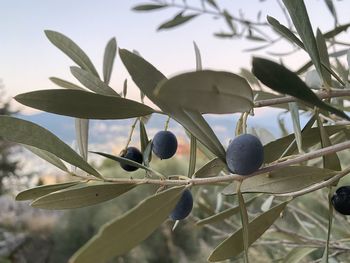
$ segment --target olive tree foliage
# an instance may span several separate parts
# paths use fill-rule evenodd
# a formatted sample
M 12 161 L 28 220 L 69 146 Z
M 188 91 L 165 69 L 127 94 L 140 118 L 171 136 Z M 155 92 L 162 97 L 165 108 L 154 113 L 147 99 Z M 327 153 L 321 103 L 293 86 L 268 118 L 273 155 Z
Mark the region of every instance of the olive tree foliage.
M 338 57 L 347 53 L 343 52 L 331 56 L 329 47 L 336 47 L 338 35 L 346 30 L 350 24 L 340 25 L 336 22 L 333 30 L 323 33 L 319 30 L 314 34 L 303 0 L 283 0 L 282 7 L 290 17 L 291 25 L 284 25 L 272 17 L 253 23 L 229 14 L 227 10 L 221 9 L 215 1 L 201 1 L 206 7 L 191 15 L 184 13 L 190 7 L 184 2 L 184 10 L 160 27 L 167 28 L 181 24 L 213 8 L 216 15 L 221 15 L 230 26 L 233 35 L 237 34 L 237 25 L 243 26 L 240 34 L 257 41 L 260 23 L 275 30 L 279 37 L 289 41 L 308 54 L 310 61 L 295 73 L 281 64 L 254 56 L 251 70 L 244 76 L 229 72 L 202 69 L 200 51 L 195 45 L 197 70 L 168 78 L 142 56 L 126 49 L 117 49 L 116 39 L 112 38 L 106 45 L 101 76 L 83 50 L 68 37 L 58 32 L 47 30 L 45 34 L 51 42 L 75 62 L 76 66 L 70 68 L 72 74 L 79 81 L 79 85 L 54 77 L 49 78 L 63 89 L 40 90 L 17 95 L 15 99 L 22 104 L 44 111 L 76 118 L 76 131 L 79 154 L 52 133 L 34 123 L 8 116 L 0 116 L 0 136 L 12 142 L 20 143 L 76 180 L 65 183 L 42 186 L 24 191 L 17 195 L 17 200 L 32 200 L 31 206 L 46 209 L 72 209 L 104 202 L 148 184 L 158 187 L 154 194 L 147 197 L 135 207 L 101 227 L 97 234 L 71 257 L 70 262 L 105 262 L 115 257 L 125 254 L 144 240 L 167 219 L 187 188 L 200 194 L 194 196 L 194 202 L 199 207 L 207 207 L 202 189 L 216 192 L 237 200 L 237 204 L 222 202 L 205 218 L 196 218 L 198 227 L 206 227 L 220 236 L 217 246 L 208 256 L 208 261 L 214 262 L 242 257 L 247 263 L 252 255 L 251 249 L 274 246 L 270 256 L 274 261 L 284 257 L 291 262 L 297 262 L 311 255 L 314 260 L 323 262 L 345 256 L 350 250 L 346 242 L 348 235 L 348 220 L 333 211 L 330 199 L 338 182 L 350 172 L 347 153 L 350 146 L 347 100 L 350 95 L 348 74 L 350 66 L 339 63 Z M 241 118 L 236 122 L 236 136 L 246 133 L 246 122 L 257 107 L 277 107 L 290 111 L 293 117 L 294 132 L 264 145 L 264 165 L 252 174 L 242 176 L 229 172 L 226 162 L 226 146 L 222 144 L 204 117 L 207 114 L 240 114 Z M 147 119 L 153 114 L 163 114 L 179 123 L 190 136 L 190 154 L 188 160 L 188 174 L 164 174 L 152 168 L 152 143 L 147 134 Z M 135 118 L 131 131 L 139 124 L 141 151 L 144 159 L 141 164 L 122 157 L 100 152 L 90 152 L 88 145 L 89 119 L 121 119 Z M 126 172 L 122 177 L 106 176 L 88 163 L 88 154 L 98 154 L 122 164 L 134 166 L 145 171 L 141 177 Z M 116 91 L 109 84 L 114 61 L 117 54 L 141 93 L 141 103 L 127 98 L 127 81 Z M 320 80 L 319 85 L 311 88 L 298 76 L 310 68 L 314 67 Z M 148 10 L 175 6 L 174 2 L 158 1 L 139 6 L 135 10 Z M 207 163 L 200 167 L 196 167 L 198 150 L 207 155 Z M 309 119 L 304 127 L 300 127 L 299 114 L 304 114 Z M 145 96 L 159 108 L 152 108 L 144 103 Z M 313 203 L 302 202 L 307 196 Z M 77 168 L 71 170 L 65 163 Z M 329 7 L 333 6 L 331 1 L 326 1 Z M 126 144 L 130 142 L 132 131 Z
M 18 167 L 16 166 L 18 166 L 17 162 L 11 159 L 11 156 L 14 149 L 13 145 L 14 144 L 0 137 L 0 195 L 4 193 L 4 191 L 3 182 L 5 178 L 16 176 L 16 171 Z M 0 116 L 6 115 L 9 116 L 13 115 L 16 112 L 13 112 L 10 108 L 10 104 L 8 100 L 6 99 L 5 90 L 1 80 L 0 81 Z

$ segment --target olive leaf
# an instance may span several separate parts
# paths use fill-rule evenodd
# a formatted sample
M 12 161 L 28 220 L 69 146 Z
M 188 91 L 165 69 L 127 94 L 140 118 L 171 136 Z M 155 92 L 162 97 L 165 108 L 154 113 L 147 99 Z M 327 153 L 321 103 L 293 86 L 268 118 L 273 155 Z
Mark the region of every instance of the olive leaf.
M 100 182 L 89 182 L 85 183 L 82 183 L 54 192 L 48 194 L 40 197 L 34 200 L 30 205 L 37 208 L 48 209 L 53 209 L 57 210 L 66 209 L 70 209 L 89 206 L 110 200 L 125 193 L 134 188 L 137 184 L 119 184 Z
M 105 262 L 109 259 L 126 253 L 149 236 L 169 215 L 181 197 L 184 187 L 174 187 L 149 197 L 123 215 L 114 219 L 103 226 L 95 236 L 91 239 L 70 258 L 69 263 L 88 263 Z
M 244 250 L 243 243 L 243 233 L 242 228 L 239 229 L 229 237 L 225 239 L 222 243 L 218 245 L 210 255 L 207 261 L 214 262 L 225 260 L 232 258 L 240 254 Z M 278 218 L 280 214 L 284 209 L 288 203 L 288 200 L 275 206 L 266 212 L 260 215 L 251 221 L 248 226 L 249 230 L 249 245 L 253 244 Z
M 110 39 L 106 46 L 104 55 L 103 64 L 103 77 L 104 83 L 109 84 L 113 68 L 114 61 L 116 56 L 117 43 L 115 38 L 111 38 L 113 39 Z
M 46 151 L 67 162 L 98 178 L 102 177 L 98 172 L 71 148 L 56 136 L 47 130 L 40 126 L 31 122 L 8 116 L 0 116 L 0 136 L 7 140 L 14 142 L 31 146 Z
M 50 77 L 49 79 L 55 84 L 61 87 L 69 89 L 84 90 L 85 90 L 85 89 L 75 84 L 65 80 L 55 77 Z
M 17 194 L 16 199 L 18 201 L 33 200 L 54 192 L 73 186 L 77 185 L 81 183 L 80 181 L 76 181 L 72 182 L 69 182 L 56 184 L 50 185 L 44 185 L 29 189 L 23 191 Z
M 283 66 L 276 63 L 272 61 L 266 59 L 254 57 L 253 60 L 253 74 L 264 84 L 270 88 L 274 90 L 283 94 L 288 94 L 297 98 L 305 102 L 313 105 L 333 113 L 345 119 L 350 120 L 350 119 L 343 111 L 339 110 L 328 104 L 319 99 L 297 75 Z
M 89 92 L 77 90 L 68 90 L 54 89 L 52 90 L 46 90 L 36 91 L 20 94 L 14 97 L 17 101 L 27 106 L 41 110 L 62 115 L 86 119 L 121 119 L 130 118 L 148 115 L 155 111 L 150 107 L 132 100 L 114 96 L 106 96 Z
M 160 25 L 157 30 L 168 29 L 181 25 L 193 19 L 198 16 L 198 14 L 188 15 L 184 15 L 183 12 L 180 12 L 174 17 L 168 21 L 165 22 Z

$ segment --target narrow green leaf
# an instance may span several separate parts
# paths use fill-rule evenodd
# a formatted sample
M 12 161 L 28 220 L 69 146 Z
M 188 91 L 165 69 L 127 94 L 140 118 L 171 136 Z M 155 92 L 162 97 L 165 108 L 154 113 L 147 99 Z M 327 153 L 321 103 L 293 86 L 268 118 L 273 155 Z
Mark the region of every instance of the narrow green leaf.
M 329 39 L 329 38 L 333 38 L 339 34 L 345 31 L 350 27 L 350 23 L 345 24 L 341 25 L 340 25 L 329 31 L 324 34 L 324 38 Z
M 47 151 L 31 146 L 23 144 L 22 144 L 25 148 L 29 150 L 33 153 L 37 155 L 37 156 L 50 163 L 62 170 L 66 172 L 68 172 L 68 169 L 64 163 L 55 155 Z
M 202 61 L 200 51 L 196 43 L 194 42 L 193 41 L 195 53 L 196 63 L 196 70 L 198 71 L 202 70 Z
M 328 208 L 329 206 L 328 213 L 328 228 L 327 235 L 326 244 L 323 255 L 321 263 L 328 263 L 329 259 L 329 248 L 331 235 L 333 220 L 333 211 L 332 196 L 333 196 L 332 187 L 329 187 L 328 198 Z
M 99 178 L 102 176 L 91 166 L 78 155 L 75 151 L 62 141 L 56 136 L 47 130 L 38 125 L 31 122 L 8 116 L 0 116 L 0 136 L 7 140 L 14 142 L 23 144 L 35 147 L 39 149 L 44 150 L 51 153 L 55 155 L 59 158 L 77 167 L 78 167 L 86 172 Z
M 236 214 L 240 211 L 240 207 L 239 206 L 235 206 L 235 207 L 230 208 L 206 218 L 198 221 L 196 223 L 197 226 L 203 226 L 203 225 L 216 223 L 224 220 Z M 245 202 L 245 206 L 246 206 L 253 202 L 258 196 L 258 195 L 254 197 Z
M 333 3 L 333 0 L 324 0 L 326 5 L 328 8 L 330 12 L 334 18 L 335 21 L 335 25 L 339 24 L 338 23 L 337 13 L 335 7 Z
M 305 48 L 303 43 L 302 42 L 290 29 L 283 25 L 276 19 L 270 16 L 267 16 L 267 20 L 270 25 L 272 26 L 275 31 L 291 42 L 295 44 L 301 48 L 302 49 L 304 49 Z
M 248 251 L 249 245 L 249 220 L 247 210 L 245 204 L 244 198 L 240 190 L 241 189 L 238 189 L 237 194 L 239 205 L 240 214 L 241 218 L 242 226 L 242 232 L 243 240 L 244 254 L 245 262 L 248 263 L 249 263 Z
M 319 53 L 320 59 L 323 65 L 325 65 L 326 68 L 331 68 L 330 62 L 329 60 L 329 56 L 325 39 L 320 29 L 317 29 L 316 38 L 317 45 Z M 332 85 L 331 77 L 331 73 L 328 71 L 323 67 L 321 69 L 322 76 L 325 83 L 328 87 L 331 87 Z
M 89 151 L 92 153 L 100 155 L 112 160 L 119 162 L 119 163 L 128 165 L 133 166 L 138 168 L 143 169 L 150 172 L 153 172 L 153 170 L 148 167 L 145 166 L 141 164 L 136 162 L 129 159 L 118 156 L 116 156 L 100 152 Z
M 305 5 L 303 0 L 283 0 L 283 2 L 288 11 L 290 16 L 297 31 L 299 35 L 302 40 L 306 50 L 311 58 L 316 69 L 319 73 L 322 77 L 322 69 L 321 62 L 317 45 L 313 32 L 313 31 Z
M 198 14 L 188 15 L 183 15 L 183 12 L 180 12 L 174 17 L 170 20 L 163 23 L 159 26 L 157 30 L 168 29 L 181 25 L 193 19 L 198 16 Z
M 232 73 L 208 70 L 204 70 L 202 71 L 197 71 L 181 74 L 159 83 L 155 92 L 156 98 L 165 104 L 174 106 L 190 110 L 198 111 L 201 113 L 223 114 L 239 112 L 246 112 L 251 110 L 253 106 L 253 95 L 251 87 L 245 79 Z
M 190 141 L 190 153 L 189 164 L 188 173 L 188 177 L 192 177 L 194 174 L 196 166 L 197 152 L 197 138 L 192 135 L 191 134 Z
M 147 133 L 144 122 L 141 119 L 139 122 L 140 138 L 141 148 L 141 152 L 144 153 L 148 144 L 149 144 L 149 141 Z
M 105 83 L 88 71 L 85 70 L 78 67 L 72 66 L 74 67 L 70 67 L 71 72 L 76 79 L 87 88 L 99 94 L 104 95 L 115 96 L 119 97 L 120 95 L 114 90 Z
M 49 30 L 45 30 L 45 34 L 52 44 L 53 44 L 69 57 L 78 65 L 83 69 L 88 71 L 97 77 L 99 76 L 94 66 L 89 58 L 81 48 L 69 38 L 62 34 L 61 33 Z
M 75 84 L 65 80 L 55 77 L 50 77 L 49 79 L 54 83 L 59 86 L 65 88 L 70 89 L 81 90 L 85 90 L 85 89 Z
M 284 209 L 288 203 L 288 200 L 272 208 L 266 212 L 260 215 L 250 222 L 248 226 L 249 228 L 249 245 L 253 244 L 278 218 L 280 214 Z M 240 254 L 244 250 L 243 243 L 243 232 L 241 228 L 238 230 L 216 247 L 209 257 L 208 260 L 211 262 L 215 262 L 232 258 Z
M 206 2 L 213 7 L 213 8 L 218 9 L 218 6 L 216 2 L 214 1 L 216 0 L 205 0 L 205 2 Z
M 76 182 L 71 182 L 55 184 L 51 185 L 44 185 L 29 189 L 23 191 L 17 194 L 16 199 L 18 201 L 32 200 L 46 195 L 72 186 L 77 185 L 81 183 L 80 181 L 74 181 Z
M 218 175 L 226 166 L 224 162 L 220 159 L 218 158 L 214 158 L 208 162 L 195 172 L 194 177 L 198 178 L 207 177 L 214 177 Z
M 88 141 L 89 125 L 89 121 L 90 120 L 86 119 L 75 118 L 75 124 L 76 138 L 79 151 L 83 159 L 86 161 L 88 157 Z
M 331 170 L 308 166 L 291 166 L 283 168 L 271 172 L 268 174 L 262 174 L 251 177 L 243 181 L 241 188 L 242 193 L 251 193 L 255 192 L 260 193 L 279 194 L 292 192 L 297 191 L 314 184 L 318 183 L 335 175 L 337 173 Z
M 34 200 L 30 205 L 36 208 L 49 209 L 61 210 L 62 209 L 70 209 L 89 206 L 110 200 L 119 196 L 134 188 L 137 185 L 129 184 L 125 185 L 121 184 L 117 184 L 101 182 L 89 182 L 85 183 L 82 183 L 45 195 Z
M 55 90 L 47 90 L 35 91 L 21 94 L 16 96 L 15 99 L 19 102 L 27 106 L 41 110 L 62 115 L 86 119 L 123 119 L 149 115 L 155 111 L 151 108 L 138 102 L 119 97 L 111 96 L 106 96 L 89 92 L 76 90 L 63 90 L 59 89 Z
M 127 90 L 128 86 L 127 83 L 127 79 L 125 79 L 123 85 L 123 93 L 122 93 L 124 98 L 125 98 L 127 94 Z M 143 104 L 143 97 L 141 100 Z
M 300 123 L 299 112 L 298 106 L 296 102 L 290 102 L 289 105 L 289 109 L 291 114 L 293 126 L 294 133 L 296 142 L 298 147 L 299 153 L 301 153 L 303 152 L 302 145 L 302 140 Z
M 339 159 L 337 153 L 333 153 L 323 156 L 323 160 L 324 168 L 332 170 L 341 171 L 341 164 Z M 325 128 L 323 125 L 322 121 L 318 115 L 317 121 L 318 127 L 320 131 L 320 139 L 322 148 L 328 147 L 332 145 L 332 144 Z
M 317 250 L 317 248 L 303 247 L 296 247 L 298 248 L 293 248 L 286 256 L 283 261 L 285 263 L 298 263 L 302 261 L 308 255 L 316 250 Z
M 320 108 L 331 112 L 345 119 L 350 120 L 350 119 L 344 112 L 337 109 L 319 99 L 307 86 L 297 75 L 283 66 L 269 60 L 255 57 L 253 60 L 253 72 L 256 77 L 263 83 L 267 86 L 274 90 L 283 94 L 288 94 L 297 98 L 305 102 L 316 106 Z
M 143 153 L 143 161 L 145 166 L 148 167 L 149 167 L 149 164 L 152 158 L 152 149 L 153 143 L 152 145 L 152 140 L 150 140 L 145 149 Z
M 138 5 L 132 8 L 132 10 L 137 11 L 151 11 L 161 9 L 167 7 L 167 5 L 159 4 L 141 4 L 143 5 Z
M 154 195 L 141 202 L 141 203 L 120 217 L 117 218 L 104 225 L 94 237 L 74 254 L 69 261 L 69 263 L 88 263 L 105 262 L 109 259 L 126 253 L 148 237 L 169 215 L 177 203 L 185 187 L 174 187 L 162 192 Z
M 109 84 L 113 68 L 114 61 L 116 56 L 117 43 L 115 38 L 111 38 L 113 39 L 110 39 L 106 46 L 104 54 L 103 65 L 103 77 L 104 83 Z

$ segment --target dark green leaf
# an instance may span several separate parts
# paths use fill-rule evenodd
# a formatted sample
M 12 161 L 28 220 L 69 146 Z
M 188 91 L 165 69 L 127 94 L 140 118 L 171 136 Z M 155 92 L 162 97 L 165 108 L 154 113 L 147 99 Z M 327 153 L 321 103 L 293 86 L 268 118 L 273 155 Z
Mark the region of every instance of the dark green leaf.
M 80 184 L 80 181 L 76 181 L 74 182 L 70 182 L 57 184 L 49 185 L 44 185 L 29 189 L 23 191 L 17 194 L 16 199 L 18 201 L 32 200 L 47 195 L 47 194 L 61 190 L 75 185 Z
M 90 182 L 86 183 L 81 183 L 68 188 L 51 193 L 34 200 L 30 205 L 37 208 L 48 209 L 53 209 L 57 210 L 66 209 L 70 209 L 89 206 L 110 200 L 119 196 L 134 188 L 137 185 L 129 184 L 125 185 L 121 184 L 108 183 L 102 182 Z
M 48 112 L 74 117 L 88 119 L 124 119 L 148 115 L 154 112 L 153 109 L 141 103 L 123 98 L 112 96 L 106 96 L 89 92 L 74 90 L 43 90 L 41 91 L 35 91 L 18 95 L 14 98 L 19 102 L 27 106 Z
M 268 174 L 262 174 L 250 177 L 243 181 L 241 188 L 242 193 L 251 193 L 255 192 L 260 193 L 279 194 L 292 192 L 297 191 L 309 186 L 323 181 L 335 175 L 337 173 L 331 170 L 308 166 L 289 166 L 291 167 L 286 167 L 273 171 Z
M 106 83 L 108 85 L 110 81 L 111 75 L 116 54 L 117 44 L 116 40 L 117 39 L 113 38 L 107 43 L 105 50 L 103 62 L 103 75 L 104 83 Z
M 329 31 L 324 34 L 324 38 L 328 39 L 331 38 L 332 38 L 341 33 L 345 31 L 350 27 L 350 23 L 346 23 L 348 24 L 341 25 Z
M 123 97 L 125 98 L 127 94 L 127 90 L 128 86 L 127 83 L 127 79 L 125 79 L 123 85 Z M 143 99 L 141 98 L 142 103 L 143 101 Z
M 63 171 L 68 172 L 68 169 L 64 163 L 55 155 L 51 153 L 41 149 L 27 145 L 23 144 L 24 147 L 29 150 L 33 153 L 37 155 L 37 156 L 50 163 L 57 167 Z
M 149 236 L 169 215 L 177 203 L 185 187 L 175 187 L 152 196 L 143 201 L 137 206 L 130 210 L 125 214 L 111 221 L 102 227 L 97 234 L 86 244 L 75 253 L 69 261 L 69 263 L 88 263 L 105 262 L 109 259 L 126 253 Z
M 324 0 L 330 12 L 333 16 L 335 21 L 335 25 L 338 24 L 337 12 L 336 11 L 335 7 L 333 3 L 333 0 Z
M 81 48 L 69 38 L 62 34 L 61 33 L 49 30 L 45 30 L 45 34 L 52 44 L 53 44 L 69 57 L 78 65 L 83 69 L 90 72 L 91 73 L 97 77 L 98 77 L 98 74 L 94 66 L 89 58 Z
M 205 0 L 207 3 L 216 9 L 218 9 L 218 6 L 216 2 L 214 1 L 216 0 Z
M 156 10 L 167 7 L 167 5 L 159 4 L 141 4 L 143 5 L 138 5 L 132 8 L 132 10 L 137 11 L 149 11 Z
M 207 113 L 222 114 L 240 112 L 246 112 L 251 110 L 253 106 L 253 95 L 251 87 L 245 79 L 232 73 L 206 70 L 181 74 L 159 83 L 155 92 L 156 98 L 166 105 L 173 105 L 177 107 L 201 112 L 202 113 Z
M 252 72 L 259 80 L 267 86 L 274 90 L 283 94 L 288 94 L 297 98 L 305 102 L 316 106 L 320 108 L 331 112 L 345 119 L 350 120 L 350 118 L 343 112 L 335 108 L 319 99 L 298 76 L 294 73 L 283 66 L 269 60 L 255 57 L 253 60 L 253 68 Z
M 306 8 L 303 0 L 283 0 L 283 2 L 288 11 L 290 16 L 297 31 L 299 35 L 302 40 L 306 50 L 311 58 L 316 69 L 321 77 L 322 75 L 321 67 L 321 62 L 317 45 L 313 32 L 312 28 Z
M 158 30 L 167 29 L 175 27 L 183 24 L 189 21 L 198 16 L 198 14 L 188 15 L 183 15 L 183 12 L 179 12 L 175 17 L 170 20 L 165 22 L 158 27 Z
M 55 77 L 50 77 L 49 79 L 54 83 L 59 86 L 64 88 L 80 90 L 85 90 L 85 89 L 75 84 L 59 78 Z
M 329 58 L 327 47 L 324 36 L 323 36 L 322 32 L 318 29 L 317 28 L 316 39 L 317 45 L 319 53 L 320 59 L 322 63 L 325 67 L 323 67 L 321 68 L 322 72 L 321 71 L 322 75 L 324 81 L 328 87 L 331 87 L 332 85 L 330 72 L 325 69 L 327 68 L 331 68 Z
M 75 151 L 62 141 L 56 136 L 47 130 L 36 124 L 23 120 L 8 116 L 0 116 L 0 136 L 7 140 L 14 142 L 23 144 L 35 147 L 39 149 L 44 150 L 53 154 L 59 158 L 73 165 L 78 167 L 88 173 L 97 177 L 101 178 L 101 175 L 91 166 L 78 155 Z
M 211 262 L 215 262 L 224 260 L 232 258 L 240 254 L 244 250 L 243 243 L 243 235 L 242 228 L 238 230 L 216 247 L 209 257 L 208 260 Z M 249 245 L 253 244 L 278 218 L 280 214 L 284 209 L 288 203 L 288 201 L 280 204 L 272 208 L 266 212 L 257 217 L 249 223 Z
M 141 150 L 142 154 L 145 150 L 149 142 L 149 141 L 147 133 L 145 126 L 145 125 L 141 119 L 139 122 L 140 138 L 141 146 Z
M 77 78 L 77 80 L 87 88 L 99 94 L 104 95 L 115 96 L 119 97 L 119 94 L 105 83 L 102 81 L 97 77 L 88 71 L 85 70 L 78 67 L 71 67 L 70 69 L 73 76 Z
M 197 220 L 196 225 L 201 226 L 207 224 L 211 224 L 222 221 L 234 215 L 239 212 L 240 208 L 239 206 L 235 206 L 235 207 L 230 208 L 206 218 L 198 221 Z M 254 197 L 245 202 L 245 204 L 246 206 L 253 202 L 258 196 L 258 195 Z
M 195 172 L 194 177 L 200 178 L 205 177 L 214 177 L 218 175 L 226 166 L 224 162 L 222 162 L 222 160 L 218 158 L 214 158 L 204 165 L 199 169 Z

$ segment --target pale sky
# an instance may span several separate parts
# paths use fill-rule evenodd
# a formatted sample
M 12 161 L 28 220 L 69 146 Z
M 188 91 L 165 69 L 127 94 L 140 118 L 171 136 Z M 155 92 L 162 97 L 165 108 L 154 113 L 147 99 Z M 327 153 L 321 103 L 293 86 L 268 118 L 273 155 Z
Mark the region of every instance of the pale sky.
M 136 0 L 127 1 L 107 0 L 100 1 L 86 0 L 52 0 L 48 1 L 40 0 L 34 1 L 0 0 L 0 76 L 10 96 L 39 89 L 58 88 L 47 79 L 54 76 L 69 80 L 77 83 L 71 75 L 68 67 L 75 64 L 47 40 L 43 30 L 48 29 L 58 31 L 73 39 L 89 56 L 97 68 L 101 73 L 103 53 L 107 41 L 112 37 L 116 37 L 119 47 L 138 50 L 145 59 L 149 61 L 165 74 L 169 76 L 188 70 L 193 70 L 195 65 L 193 46 L 195 40 L 201 50 L 204 68 L 238 72 L 240 67 L 250 68 L 251 55 L 261 55 L 268 56 L 266 50 L 250 53 L 241 51 L 246 48 L 258 45 L 244 40 L 224 40 L 213 37 L 212 33 L 226 29 L 225 23 L 221 20 L 214 20 L 209 16 L 200 17 L 187 24 L 172 30 L 156 32 L 158 25 L 174 15 L 180 10 L 174 9 L 142 13 L 131 11 L 133 5 L 148 2 Z M 258 11 L 262 9 L 262 20 L 268 14 L 285 23 L 284 17 L 275 1 L 270 0 L 260 3 L 256 0 L 242 1 L 225 0 L 220 2 L 231 10 L 236 16 L 241 8 L 248 17 L 255 18 Z M 314 30 L 318 27 L 324 32 L 330 29 L 333 23 L 332 17 L 322 0 L 306 0 Z M 121 91 L 125 77 L 132 82 L 117 57 L 111 83 L 112 88 Z M 350 1 L 335 1 L 341 24 L 349 22 Z M 287 60 L 290 66 L 300 65 L 306 58 L 305 54 L 301 52 Z M 289 45 L 279 45 L 273 51 L 285 51 L 290 50 Z M 132 98 L 136 98 L 138 91 L 134 89 L 128 92 Z M 194 5 L 201 1 L 192 0 L 187 2 Z M 350 35 L 344 35 L 348 40 Z

